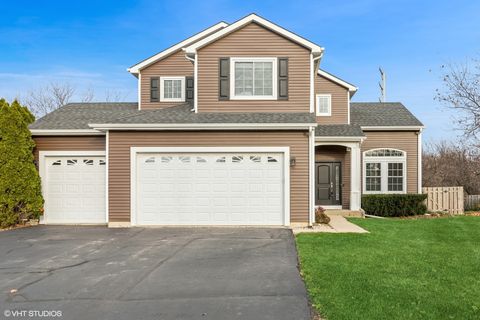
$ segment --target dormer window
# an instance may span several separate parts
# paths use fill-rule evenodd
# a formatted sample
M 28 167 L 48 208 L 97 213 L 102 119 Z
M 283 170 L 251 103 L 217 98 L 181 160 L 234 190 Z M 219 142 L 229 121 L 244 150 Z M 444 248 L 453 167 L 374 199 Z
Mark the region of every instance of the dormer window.
M 160 77 L 160 101 L 171 102 L 185 102 L 185 77 Z
M 245 58 L 231 58 L 230 69 L 231 78 L 230 89 L 230 96 L 232 100 L 270 100 L 277 99 L 277 58 Z
M 316 115 L 319 116 L 331 116 L 331 95 L 329 94 L 317 94 L 316 97 Z

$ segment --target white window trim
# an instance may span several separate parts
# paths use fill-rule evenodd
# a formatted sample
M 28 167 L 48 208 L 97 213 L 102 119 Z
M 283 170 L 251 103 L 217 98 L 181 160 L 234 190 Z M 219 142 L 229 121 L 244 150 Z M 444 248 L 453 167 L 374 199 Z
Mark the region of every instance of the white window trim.
M 332 110 L 332 95 L 330 94 L 316 94 L 315 103 L 316 115 L 319 116 L 331 116 Z M 325 112 L 319 112 L 318 107 L 319 109 L 319 98 L 321 97 L 328 97 L 329 101 L 328 112 L 324 113 Z
M 277 57 L 230 57 L 230 100 L 277 100 L 277 84 L 278 80 L 277 75 Z M 235 95 L 235 62 L 272 62 L 272 95 L 264 96 L 266 95 L 239 96 Z
M 183 76 L 168 76 L 164 77 L 160 77 L 160 101 L 163 102 L 184 102 L 185 100 L 185 77 Z M 164 81 L 166 80 L 181 80 L 181 98 L 165 98 L 164 95 Z
M 130 147 L 130 211 L 131 225 L 137 225 L 137 205 L 136 201 L 137 191 L 137 154 L 140 153 L 238 153 L 245 153 L 249 152 L 253 153 L 257 152 L 266 153 L 283 153 L 284 157 L 283 171 L 284 175 L 284 225 L 289 227 L 290 223 L 290 160 L 290 147 L 284 146 L 286 147 Z
M 407 193 L 407 174 L 408 176 L 407 167 L 407 152 L 399 149 L 391 148 L 377 148 L 364 151 L 362 156 L 363 158 L 363 194 L 403 194 Z M 381 191 L 366 191 L 366 163 L 380 163 L 381 165 Z M 388 191 L 388 163 L 403 163 L 403 182 L 402 191 Z M 365 157 L 366 153 L 372 151 L 381 149 L 387 149 L 401 151 L 405 155 L 398 157 Z

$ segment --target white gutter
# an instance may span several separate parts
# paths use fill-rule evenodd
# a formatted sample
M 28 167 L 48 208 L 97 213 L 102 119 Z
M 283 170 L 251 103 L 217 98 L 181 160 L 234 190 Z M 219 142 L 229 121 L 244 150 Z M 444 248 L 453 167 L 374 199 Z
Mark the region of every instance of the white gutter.
M 424 126 L 361 126 L 362 131 L 363 130 L 372 131 L 417 131 L 421 130 L 425 128 Z
M 315 139 L 315 141 L 322 142 L 338 142 L 342 141 L 355 142 L 363 142 L 368 137 L 362 136 L 316 136 Z
M 243 124 L 233 123 L 219 124 L 215 123 L 201 124 L 190 123 L 182 124 L 158 124 L 155 123 L 151 124 L 89 124 L 90 127 L 99 130 L 297 130 L 305 130 L 312 126 L 316 126 L 316 123 L 247 123 Z
M 59 136 L 80 135 L 105 135 L 105 133 L 97 130 L 91 129 L 30 129 L 32 136 Z

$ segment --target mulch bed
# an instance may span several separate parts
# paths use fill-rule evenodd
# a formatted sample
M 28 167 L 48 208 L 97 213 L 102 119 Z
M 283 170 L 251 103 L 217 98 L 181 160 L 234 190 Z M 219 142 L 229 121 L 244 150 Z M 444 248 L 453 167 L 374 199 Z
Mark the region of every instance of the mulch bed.
M 480 216 L 480 212 L 476 212 L 478 211 L 474 212 L 466 212 L 465 215 L 468 216 Z
M 402 219 L 427 219 L 446 218 L 454 216 L 452 215 L 446 214 L 430 213 L 431 214 L 419 215 L 409 216 L 401 217 L 398 218 Z
M 13 230 L 17 229 L 33 227 L 39 224 L 31 224 L 28 222 L 27 222 L 23 224 L 18 224 L 14 226 L 5 228 L 0 228 L 0 232 L 5 231 Z

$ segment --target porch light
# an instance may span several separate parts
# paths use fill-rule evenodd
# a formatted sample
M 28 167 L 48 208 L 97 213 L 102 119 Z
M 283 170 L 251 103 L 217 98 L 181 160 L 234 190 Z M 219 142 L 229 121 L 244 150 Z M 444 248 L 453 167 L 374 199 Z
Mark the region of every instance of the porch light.
M 296 165 L 296 157 L 290 157 L 290 167 L 292 167 Z

